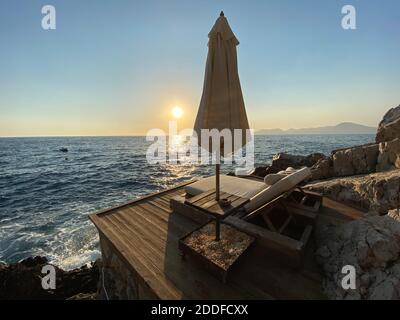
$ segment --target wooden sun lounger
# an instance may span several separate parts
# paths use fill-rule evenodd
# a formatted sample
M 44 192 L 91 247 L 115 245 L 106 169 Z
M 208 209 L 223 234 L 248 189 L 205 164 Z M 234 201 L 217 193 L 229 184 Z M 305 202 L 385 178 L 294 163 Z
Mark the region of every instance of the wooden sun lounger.
M 303 260 L 305 248 L 310 238 L 317 215 L 313 208 L 320 207 L 321 201 L 318 201 L 308 209 L 303 200 L 308 196 L 306 192 L 300 190 L 296 187 L 264 205 L 248 213 L 240 209 L 222 221 L 256 238 L 259 245 L 260 245 L 273 254 L 280 258 L 283 263 L 286 263 L 293 267 L 301 267 Z M 207 215 L 204 211 L 192 206 L 184 197 L 174 197 L 170 202 L 172 210 L 196 221 L 203 223 L 209 220 Z M 283 221 L 273 221 L 272 215 L 278 207 L 281 207 L 283 212 L 279 212 L 277 216 L 285 216 Z M 301 228 L 301 232 L 296 238 L 288 232 L 289 227 L 294 226 Z M 292 195 L 295 191 L 304 194 L 299 203 L 292 199 Z M 256 219 L 261 217 L 266 226 L 255 223 Z M 322 196 L 312 195 L 320 200 Z

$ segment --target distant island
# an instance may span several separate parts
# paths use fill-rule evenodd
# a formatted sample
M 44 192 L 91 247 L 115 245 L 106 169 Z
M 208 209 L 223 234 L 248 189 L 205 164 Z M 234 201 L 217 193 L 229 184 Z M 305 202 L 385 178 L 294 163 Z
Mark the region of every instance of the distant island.
M 290 129 L 286 130 L 278 129 L 280 128 L 274 129 L 266 129 L 256 130 L 255 133 L 257 135 L 279 135 L 302 134 L 375 134 L 378 128 L 358 124 L 349 122 L 345 122 L 339 124 L 335 126 L 329 126 L 310 128 Z

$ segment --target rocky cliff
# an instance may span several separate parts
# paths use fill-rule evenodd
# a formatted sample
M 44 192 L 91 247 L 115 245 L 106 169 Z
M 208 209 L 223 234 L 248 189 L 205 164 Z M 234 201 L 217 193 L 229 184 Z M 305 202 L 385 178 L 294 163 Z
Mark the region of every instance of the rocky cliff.
M 395 108 L 390 109 L 384 116 L 382 120 L 379 125 L 376 137 L 376 143 L 379 143 L 393 140 L 400 137 L 400 105 Z
M 337 200 L 368 210 L 371 215 L 385 214 L 392 209 L 398 208 L 400 204 L 400 170 L 392 170 L 390 171 L 345 177 L 324 180 L 308 183 L 304 188 L 318 192 Z
M 316 251 L 316 258 L 322 267 L 325 274 L 324 287 L 326 295 L 332 299 L 353 299 L 396 300 L 400 299 L 400 219 L 398 210 L 395 210 L 384 216 L 374 216 L 346 223 L 339 227 L 329 226 L 323 228 L 317 228 L 315 236 L 319 247 Z M 344 290 L 342 284 L 344 275 L 342 271 L 343 266 L 351 266 L 355 268 L 355 288 Z
M 384 116 L 378 127 L 375 143 L 332 151 L 329 156 L 319 155 L 311 155 L 307 157 L 282 154 L 274 156 L 271 166 L 257 168 L 255 174 L 263 176 L 291 167 L 298 168 L 305 166 L 311 167 L 312 177 L 303 188 L 321 193 L 332 198 L 364 209 L 368 212 L 364 218 L 338 226 L 332 225 L 317 225 L 315 231 L 317 247 L 315 255 L 325 274 L 324 286 L 327 296 L 332 299 L 400 299 L 400 126 L 400 106 L 389 110 Z M 356 271 L 356 289 L 342 290 L 341 282 L 343 278 L 342 267 L 348 265 L 354 266 Z
M 331 178 L 353 176 L 400 169 L 400 106 L 389 110 L 384 116 L 379 125 L 376 137 L 376 143 L 351 147 L 337 150 L 333 150 L 329 156 L 317 153 L 308 156 L 292 155 L 284 153 L 277 154 L 273 157 L 271 165 L 256 168 L 255 174 L 263 177 L 267 174 L 274 173 L 284 170 L 288 167 L 300 168 L 304 166 L 311 167 L 312 173 L 312 180 L 323 180 Z
M 41 278 L 45 275 L 41 273 L 42 267 L 48 264 L 48 260 L 44 257 L 36 257 L 26 259 L 18 263 L 10 264 L 0 264 L 0 300 L 43 299 L 49 300 L 58 299 L 95 299 L 96 295 L 99 276 L 99 262 L 96 262 L 89 266 L 84 266 L 80 268 L 69 271 L 65 271 L 55 266 L 56 276 L 56 288 L 53 290 L 43 290 L 41 283 Z

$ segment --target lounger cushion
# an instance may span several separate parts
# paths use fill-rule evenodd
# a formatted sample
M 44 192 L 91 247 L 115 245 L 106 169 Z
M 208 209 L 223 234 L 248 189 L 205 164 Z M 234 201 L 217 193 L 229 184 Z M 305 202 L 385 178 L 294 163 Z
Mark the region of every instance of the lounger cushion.
M 221 175 L 220 178 L 220 190 L 227 193 L 250 199 L 268 186 L 262 182 L 237 177 L 233 176 Z M 204 192 L 214 189 L 216 184 L 215 180 L 215 176 L 211 176 L 200 180 L 185 187 L 185 192 L 193 196 L 197 195 Z
M 244 209 L 249 213 L 263 205 L 271 201 L 285 192 L 289 191 L 301 182 L 311 176 L 311 170 L 306 167 L 286 176 L 272 185 L 261 191 L 260 193 L 253 197 L 249 203 L 245 205 Z
M 264 179 L 264 183 L 268 185 L 269 186 L 274 184 L 286 176 L 285 174 L 267 174 Z
M 264 178 L 264 183 L 265 183 L 269 186 L 274 184 L 286 176 L 293 173 L 297 171 L 297 170 L 292 167 L 289 167 L 285 170 L 279 171 L 278 173 L 270 174 L 266 175 Z

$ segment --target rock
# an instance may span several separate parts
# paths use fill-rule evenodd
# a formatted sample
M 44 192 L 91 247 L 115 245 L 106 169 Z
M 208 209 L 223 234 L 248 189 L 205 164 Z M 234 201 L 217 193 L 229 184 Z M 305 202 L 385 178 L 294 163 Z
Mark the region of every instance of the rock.
M 329 246 L 324 246 L 320 247 L 316 252 L 316 256 L 317 255 L 323 258 L 327 258 L 330 257 L 331 253 L 328 247 Z
M 316 253 L 317 260 L 321 265 L 325 275 L 324 288 L 328 297 L 334 299 L 398 299 L 400 291 L 400 223 L 389 216 L 374 216 L 352 221 L 339 226 L 331 226 L 329 232 L 316 232 L 318 247 Z M 341 279 L 343 279 L 342 266 L 351 265 L 356 269 L 356 290 L 344 290 L 341 286 Z
M 400 279 L 392 277 L 389 277 L 383 281 L 369 290 L 371 291 L 369 298 L 372 300 L 399 300 L 400 298 Z
M 0 272 L 0 300 L 7 299 L 29 299 L 29 297 L 34 297 L 37 299 L 44 299 L 48 297 L 50 300 L 53 296 L 49 292 L 42 289 L 41 284 L 41 268 L 47 263 L 47 259 L 42 257 L 35 257 L 24 260 L 19 263 L 3 266 Z
M 390 232 L 386 232 L 384 229 L 376 228 L 374 232 L 366 233 L 365 238 L 367 246 L 365 246 L 366 252 L 364 260 L 360 259 L 360 265 L 363 267 L 373 266 L 374 267 L 385 267 L 386 263 L 397 260 L 400 250 L 400 243 L 396 242 L 395 237 L 392 237 Z M 369 256 L 369 254 L 373 255 L 373 258 Z
M 386 214 L 389 210 L 398 208 L 400 204 L 400 169 L 390 171 L 350 177 L 335 178 L 327 180 L 308 183 L 304 188 L 321 193 L 336 200 L 345 202 L 362 208 L 376 214 Z
M 308 156 L 294 155 L 283 153 L 276 154 L 273 158 L 271 166 L 260 166 L 255 169 L 254 175 L 261 177 L 271 173 L 276 173 L 289 167 L 300 168 L 304 166 L 311 167 L 312 175 L 312 180 L 317 180 L 326 179 L 334 177 L 344 177 L 391 170 L 396 168 L 400 170 L 400 106 L 390 109 L 385 115 L 383 119 L 380 123 L 376 137 L 376 143 L 369 144 L 342 149 L 332 151 L 331 157 L 327 157 L 319 153 L 312 154 Z
M 368 144 L 359 146 L 336 150 L 333 151 L 330 157 L 318 160 L 311 169 L 312 173 L 312 180 L 320 180 L 335 177 L 351 176 L 369 173 L 374 173 L 376 170 L 379 152 L 379 144 Z
M 393 139 L 395 140 L 379 143 L 379 154 L 377 162 L 376 171 L 380 172 L 385 171 L 396 169 L 400 169 L 400 138 Z
M 256 167 L 253 173 L 253 175 L 264 178 L 265 177 L 267 173 L 266 172 L 268 171 L 266 171 L 269 166 L 259 166 L 257 167 Z
M 304 166 L 311 167 L 318 162 L 318 161 L 323 160 L 327 158 L 324 154 L 320 153 L 313 153 L 305 157 L 304 161 L 301 164 L 300 162 L 300 166 Z
M 99 278 L 99 271 L 98 262 L 94 262 L 89 266 L 85 265 L 78 269 L 67 271 L 60 270 L 59 274 L 57 274 L 57 290 L 59 290 L 62 295 L 63 299 L 70 297 L 79 293 L 93 293 L 97 291 L 98 282 Z
M 0 300 L 31 299 L 65 299 L 80 293 L 87 294 L 97 292 L 97 285 L 99 277 L 99 269 L 96 262 L 89 266 L 84 266 L 79 269 L 69 271 L 65 271 L 55 266 L 56 276 L 56 290 L 46 290 L 42 288 L 42 277 L 45 275 L 41 273 L 42 267 L 49 264 L 47 258 L 38 256 L 33 258 L 28 258 L 20 262 L 7 265 L 2 265 L 0 269 Z
M 379 143 L 393 140 L 400 137 L 400 104 L 398 107 L 390 109 L 384 116 L 382 121 L 379 124 L 376 137 L 376 143 Z
M 38 256 L 35 257 L 30 257 L 23 260 L 19 262 L 21 266 L 24 266 L 28 268 L 33 268 L 37 266 L 42 266 L 47 264 L 48 262 L 48 261 L 46 257 Z
M 332 155 L 333 173 L 335 177 L 356 175 L 375 172 L 379 151 L 379 144 L 368 144 L 370 145 L 365 145 L 334 151 Z
M 311 180 L 320 180 L 329 178 L 333 176 L 333 167 L 331 158 L 327 158 L 325 159 L 321 159 L 315 164 L 311 167 L 311 171 L 312 175 Z
M 97 293 L 92 293 L 86 294 L 80 293 L 66 299 L 67 300 L 97 300 Z
M 397 221 L 400 222 L 400 211 L 398 207 L 397 209 L 389 210 L 388 215 L 388 216 Z
M 327 157 L 319 153 L 312 154 L 308 156 L 294 155 L 285 153 L 281 153 L 274 155 L 271 166 L 260 166 L 256 168 L 253 174 L 260 177 L 265 177 L 267 174 L 276 173 L 290 167 L 297 169 L 306 166 L 311 168 L 312 175 L 311 180 L 320 180 L 335 177 L 342 177 L 373 173 L 377 171 L 385 171 L 400 167 L 400 138 L 396 140 L 379 144 L 374 143 L 342 149 L 332 151 L 331 156 Z
M 323 160 L 327 158 L 326 156 L 320 153 L 316 153 L 305 156 L 297 155 L 293 155 L 285 153 L 281 153 L 274 155 L 271 166 L 257 166 L 252 174 L 259 177 L 264 178 L 267 174 L 276 173 L 280 171 L 285 170 L 289 167 L 294 167 L 292 168 L 298 169 L 304 167 L 304 166 L 311 167 L 319 161 Z
M 311 167 L 320 160 L 326 158 L 326 156 L 320 153 L 316 153 L 306 156 L 297 155 L 293 155 L 285 153 L 280 153 L 273 156 L 272 163 L 265 171 L 265 174 L 276 173 L 280 171 L 285 170 L 289 167 L 294 167 L 292 168 L 298 169 L 305 166 Z
M 365 288 L 369 287 L 370 283 L 371 283 L 371 279 L 369 274 L 368 273 L 364 273 L 366 274 L 361 275 L 360 280 L 360 285 Z

